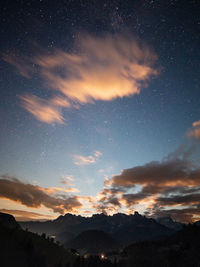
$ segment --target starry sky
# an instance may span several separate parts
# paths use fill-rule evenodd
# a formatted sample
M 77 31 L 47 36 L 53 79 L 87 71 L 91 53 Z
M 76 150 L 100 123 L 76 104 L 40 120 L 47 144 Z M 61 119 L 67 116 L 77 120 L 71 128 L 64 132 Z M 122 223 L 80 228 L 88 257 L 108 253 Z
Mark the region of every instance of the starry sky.
M 199 147 L 200 133 L 200 70 L 199 66 L 200 54 L 200 14 L 200 2 L 196 0 L 123 0 L 103 1 L 92 0 L 44 1 L 1 1 L 0 29 L 2 38 L 0 44 L 0 94 L 0 210 L 13 214 L 18 220 L 51 219 L 67 212 L 87 216 L 102 212 L 109 214 L 120 212 L 131 214 L 136 210 L 147 216 L 170 216 L 179 221 L 190 222 L 200 218 L 200 151 Z

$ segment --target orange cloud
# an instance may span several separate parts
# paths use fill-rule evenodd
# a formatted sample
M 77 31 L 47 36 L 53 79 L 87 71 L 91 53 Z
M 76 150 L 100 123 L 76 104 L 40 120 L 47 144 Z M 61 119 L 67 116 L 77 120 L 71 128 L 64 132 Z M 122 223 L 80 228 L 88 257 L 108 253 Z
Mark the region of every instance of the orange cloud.
M 193 123 L 193 127 L 195 127 L 200 126 L 200 121 L 197 121 Z
M 57 192 L 61 190 L 56 191 L 55 188 L 48 191 L 48 189 L 36 185 L 28 184 L 22 182 L 16 178 L 7 176 L 0 176 L 0 198 L 4 198 L 15 201 L 24 205 L 28 207 L 39 208 L 43 205 L 44 206 L 54 211 L 62 214 L 66 212 L 75 212 L 83 206 L 78 200 L 77 196 L 66 196 L 68 195 L 57 196 L 51 195 L 52 191 Z
M 20 210 L 3 209 L 0 209 L 0 212 L 11 214 L 14 216 L 17 221 L 24 221 L 37 220 L 41 221 L 45 220 L 52 219 L 55 217 L 53 216 L 40 214 L 40 213 L 26 211 Z
M 133 38 L 132 35 L 109 34 L 99 37 L 93 36 L 85 34 L 76 40 L 74 46 L 74 50 L 78 51 L 77 54 L 56 49 L 51 55 L 43 55 L 37 56 L 31 59 L 18 60 L 7 57 L 5 60 L 16 67 L 23 76 L 30 78 L 33 71 L 30 67 L 34 64 L 39 66 L 38 71 L 48 88 L 51 88 L 55 95 L 55 98 L 48 100 L 43 100 L 35 96 L 22 96 L 23 107 L 34 116 L 41 121 L 48 123 L 58 123 L 62 124 L 64 120 L 62 116 L 61 109 L 70 107 L 77 108 L 80 104 L 93 103 L 98 100 L 109 101 L 118 98 L 129 97 L 140 93 L 141 89 L 147 86 L 147 83 L 152 76 L 158 75 L 158 71 L 154 66 L 157 56 L 147 46 Z
M 193 164 L 190 161 L 176 158 L 177 159 L 169 159 L 159 162 L 155 161 L 149 163 L 142 166 L 138 166 L 128 169 L 123 170 L 121 174 L 113 176 L 108 183 L 109 185 L 120 186 L 127 188 L 133 187 L 138 184 L 144 186 L 152 191 L 153 190 L 158 192 L 162 191 L 162 187 L 165 187 L 179 185 L 196 185 L 198 179 L 199 183 L 199 168 L 196 169 L 197 173 L 196 174 L 193 168 Z
M 65 187 L 67 188 L 59 187 L 50 187 L 48 188 L 42 188 L 42 190 L 49 194 L 57 193 L 62 192 L 68 193 L 71 192 L 71 193 L 80 192 L 80 190 L 74 187 Z
M 33 95 L 27 95 L 25 96 L 21 96 L 22 104 L 22 106 L 39 120 L 43 122 L 49 123 L 53 123 L 56 122 L 60 124 L 62 124 L 64 123 L 64 119 L 62 116 L 61 112 L 56 105 L 54 105 L 46 100 L 42 100 L 42 99 Z
M 193 127 L 187 132 L 187 136 L 194 139 L 199 140 L 200 140 L 200 121 L 197 121 L 192 124 Z
M 62 93 L 70 99 L 83 103 L 91 103 L 95 100 L 101 100 L 108 101 L 120 97 L 120 98 L 140 93 L 141 88 L 144 84 L 153 75 L 157 75 L 159 72 L 152 67 L 156 59 L 156 55 L 144 45 L 139 43 L 130 35 L 126 37 L 121 35 L 108 35 L 100 37 L 94 37 L 89 35 L 85 35 L 77 40 L 75 47 L 79 48 L 79 54 L 71 54 L 57 49 L 54 54 L 46 56 L 37 57 L 35 61 L 41 68 L 41 74 L 42 76 L 50 87 Z
M 158 161 L 151 162 L 142 166 L 138 166 L 128 169 L 124 169 L 120 174 L 112 176 L 110 180 L 106 177 L 104 183 L 104 189 L 98 193 L 96 204 L 94 202 L 94 208 L 99 211 L 112 213 L 111 210 L 126 210 L 135 208 L 136 209 L 151 210 L 150 215 L 154 215 L 165 214 L 164 209 L 167 207 L 169 215 L 171 209 L 173 218 L 190 222 L 195 220 L 195 214 L 198 214 L 200 209 L 200 186 L 200 167 L 187 159 L 195 148 L 192 144 L 187 150 L 183 147 L 168 156 L 162 161 L 158 162 Z M 196 123 L 195 126 L 199 125 L 200 123 Z M 178 209 L 182 210 L 181 214 Z M 170 208 L 174 206 L 174 210 Z
M 95 163 L 100 156 L 102 156 L 102 153 L 99 151 L 95 151 L 94 155 L 90 155 L 85 157 L 86 156 L 78 155 L 74 155 L 74 160 L 75 158 L 74 164 L 79 165 L 86 165 L 90 164 Z

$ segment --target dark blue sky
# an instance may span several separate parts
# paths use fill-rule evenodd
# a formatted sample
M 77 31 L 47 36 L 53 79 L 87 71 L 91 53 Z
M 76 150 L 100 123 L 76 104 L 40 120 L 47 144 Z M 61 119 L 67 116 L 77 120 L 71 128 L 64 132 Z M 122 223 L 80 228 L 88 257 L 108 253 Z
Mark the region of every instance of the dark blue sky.
M 139 194 L 145 183 L 134 182 L 131 187 L 116 183 L 113 179 L 125 169 L 131 169 L 135 178 L 135 166 L 146 166 L 149 162 L 156 161 L 161 165 L 171 160 L 169 153 L 175 155 L 172 160 L 185 160 L 193 166 L 191 171 L 198 169 L 199 159 L 198 141 L 200 137 L 200 95 L 199 91 L 200 83 L 200 33 L 200 2 L 196 0 L 180 1 L 170 0 L 106 1 L 75 1 L 2 1 L 1 6 L 0 26 L 1 36 L 0 50 L 2 60 L 0 64 L 0 90 L 1 94 L 0 117 L 0 172 L 2 182 L 10 183 L 0 194 L 1 209 L 9 209 L 15 215 L 17 209 L 28 212 L 23 216 L 30 217 L 29 210 L 51 216 L 60 214 L 42 201 L 38 204 L 26 202 L 15 184 L 16 196 L 6 193 L 16 177 L 20 185 L 30 185 L 57 200 L 72 198 L 82 204 L 69 208 L 63 208 L 63 212 L 69 211 L 84 214 L 101 211 L 113 213 L 117 211 L 130 212 L 136 209 L 142 212 L 155 210 L 156 199 L 167 194 L 164 190 L 149 193 L 141 198 L 139 202 L 128 202 L 126 194 Z M 115 186 L 122 191 L 115 194 L 107 192 L 107 199 L 102 198 L 107 189 L 104 182 L 113 180 L 110 190 Z M 184 202 L 180 208 L 187 209 L 196 208 L 193 219 L 200 213 L 197 202 Z M 198 182 L 180 182 L 175 175 L 174 179 L 180 187 L 198 187 Z M 159 206 L 159 211 L 172 210 L 169 203 Z M 178 194 L 186 196 L 179 188 Z M 186 159 L 185 155 L 183 151 L 189 151 Z M 111 202 L 117 198 L 118 204 Z M 175 187 L 176 182 L 169 185 Z

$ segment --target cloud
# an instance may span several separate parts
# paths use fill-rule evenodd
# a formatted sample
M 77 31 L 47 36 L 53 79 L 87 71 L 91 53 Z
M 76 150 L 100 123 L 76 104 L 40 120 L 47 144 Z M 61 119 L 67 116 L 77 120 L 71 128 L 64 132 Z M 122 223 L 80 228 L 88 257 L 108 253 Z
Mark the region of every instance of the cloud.
M 187 135 L 187 136 L 196 140 L 200 140 L 200 121 L 195 121 L 197 122 L 194 122 L 192 126 L 193 126 L 192 128 L 188 130 Z
M 64 119 L 61 113 L 61 110 L 59 110 L 58 105 L 52 101 L 50 102 L 46 100 L 40 98 L 33 95 L 26 95 L 20 97 L 22 101 L 22 106 L 36 118 L 41 121 L 44 122 L 51 124 L 56 122 L 57 123 L 62 124 L 64 123 Z
M 124 169 L 120 174 L 112 176 L 109 181 L 106 177 L 104 185 L 104 189 L 99 193 L 96 206 L 97 210 L 104 212 L 107 210 L 112 210 L 120 209 L 125 210 L 140 207 L 144 207 L 144 210 L 149 210 L 151 215 L 155 215 L 167 213 L 169 214 L 169 210 L 172 210 L 172 217 L 178 220 L 184 219 L 184 221 L 191 222 L 198 219 L 200 215 L 199 211 L 200 207 L 200 166 L 196 165 L 191 161 L 188 158 L 193 148 L 189 147 L 187 151 L 183 146 L 178 152 L 178 150 L 162 160 L 148 163 L 141 166 L 136 166 L 129 169 Z M 180 209 L 183 213 L 179 212 Z
M 54 54 L 50 55 L 42 56 L 36 58 L 36 62 L 40 67 L 42 76 L 51 88 L 55 89 L 62 93 L 70 99 L 83 103 L 90 103 L 94 100 L 101 100 L 108 101 L 120 97 L 129 96 L 140 93 L 141 87 L 152 75 L 156 75 L 157 71 L 152 66 L 157 56 L 146 46 L 143 44 L 139 44 L 131 35 L 127 36 L 117 35 L 107 35 L 99 37 L 96 37 L 85 34 L 78 38 L 75 44 L 79 53 L 75 54 L 65 52 L 57 49 Z
M 116 186 L 120 186 L 128 188 L 134 186 L 138 184 L 145 186 L 151 185 L 151 187 L 154 186 L 154 188 L 159 188 L 159 186 L 173 186 L 178 184 L 182 185 L 187 184 L 189 179 L 191 183 L 195 184 L 196 182 L 194 178 L 192 178 L 193 172 L 192 168 L 193 164 L 187 160 L 179 159 L 175 159 L 171 160 L 167 160 L 159 162 L 157 161 L 151 162 L 142 166 L 138 166 L 128 169 L 123 170 L 121 174 L 113 176 L 110 181 L 110 183 Z
M 196 152 L 197 148 L 197 144 L 194 142 L 193 142 L 189 144 L 189 146 L 185 144 L 181 144 L 176 150 L 169 154 L 163 159 L 170 161 L 168 160 L 173 160 L 178 158 L 182 158 L 184 160 L 188 160 L 190 157 L 191 156 Z
M 62 175 L 61 180 L 60 178 L 60 183 L 66 185 L 73 186 L 74 184 L 73 183 L 74 179 L 72 175 Z
M 115 188 L 108 188 L 104 187 L 104 189 L 99 192 L 96 198 L 96 201 L 93 202 L 93 208 L 99 212 L 102 212 L 106 214 L 114 213 L 118 211 L 118 207 L 119 209 L 122 205 L 121 201 L 121 197 L 125 189 L 119 188 L 121 189 Z
M 150 212 L 150 215 L 154 214 L 154 217 L 171 217 L 173 220 L 184 223 L 189 223 L 199 220 L 200 214 L 200 207 L 198 206 L 199 207 L 193 206 L 195 207 L 189 207 L 177 209 L 178 208 L 170 209 L 155 209 L 152 214 L 152 212 Z
M 74 164 L 79 165 L 79 166 L 82 165 L 86 165 L 95 163 L 98 159 L 98 158 L 102 156 L 102 153 L 100 151 L 96 151 L 95 150 L 94 155 L 85 156 L 79 155 L 74 155 Z
M 52 54 L 42 54 L 31 59 L 24 59 L 23 63 L 20 61 L 6 59 L 6 61 L 18 68 L 19 72 L 26 77 L 30 77 L 33 73 L 29 73 L 30 65 L 35 64 L 40 75 L 47 87 L 52 89 L 52 93 L 61 95 L 60 101 L 42 100 L 32 95 L 28 97 L 22 97 L 23 107 L 38 119 L 47 123 L 63 123 L 63 118 L 60 110 L 57 109 L 58 107 L 63 108 L 69 107 L 73 108 L 77 107 L 77 103 L 82 104 L 93 103 L 98 100 L 109 101 L 119 98 L 128 97 L 139 94 L 142 88 L 147 86 L 148 82 L 152 76 L 158 75 L 158 70 L 154 67 L 157 57 L 154 52 L 143 43 L 137 40 L 130 34 L 125 35 L 117 34 L 111 34 L 103 35 L 98 37 L 87 34 L 83 34 L 77 38 L 72 49 L 77 53 L 70 53 L 63 50 L 55 49 Z M 67 101 L 67 105 L 63 104 L 61 100 L 62 96 Z
M 41 221 L 49 219 L 52 219 L 53 217 L 54 216 L 40 214 L 40 213 L 26 211 L 20 210 L 3 209 L 0 209 L 0 212 L 5 213 L 12 214 L 18 222 L 19 221 L 31 221 L 29 220 L 33 221 L 34 220 Z
M 200 126 L 200 121 L 197 121 L 193 123 L 193 127 L 195 127 Z
M 200 188 L 199 186 L 193 187 L 187 187 L 189 186 L 181 187 L 177 187 L 179 186 L 175 187 L 165 191 L 161 196 L 156 199 L 156 203 L 154 213 L 154 215 L 158 216 L 163 213 L 167 213 L 167 212 L 171 211 L 171 216 L 175 219 L 181 221 L 185 217 L 184 221 L 186 221 L 186 217 L 187 218 L 187 222 L 192 222 L 199 213 L 200 216 Z M 182 214 L 178 211 L 181 210 Z
M 12 65 L 17 69 L 20 74 L 26 78 L 31 78 L 32 70 L 32 68 L 29 63 L 30 63 L 28 58 L 23 58 L 23 59 L 20 57 L 12 54 L 12 55 L 5 54 L 4 56 L 3 54 L 3 60 Z
M 103 155 L 102 154 L 100 151 L 99 151 L 95 151 L 94 156 L 97 158 Z
M 137 204 L 138 204 L 142 201 L 140 200 L 143 200 L 149 196 L 150 195 L 144 192 L 138 192 L 140 193 L 130 194 L 123 194 L 121 201 L 123 200 L 125 201 L 125 205 L 131 206 Z
M 74 158 L 75 159 L 74 164 L 79 165 L 84 165 L 91 164 L 96 162 L 96 158 L 90 155 L 90 156 L 85 157 L 81 155 L 75 155 Z
M 72 192 L 70 193 L 80 192 L 79 189 L 78 189 L 74 187 L 68 187 L 62 188 L 64 187 L 60 187 L 56 186 L 58 187 L 53 187 L 45 188 L 41 189 L 43 190 L 49 194 L 57 193 L 61 192 L 65 193 Z
M 194 164 L 188 159 L 185 158 L 185 149 L 181 157 L 177 158 L 171 155 L 162 161 L 156 161 L 146 164 L 123 170 L 120 175 L 115 175 L 109 179 L 105 178 L 106 182 L 103 189 L 99 192 L 97 196 L 73 196 L 67 195 L 72 191 L 77 191 L 70 187 L 65 188 L 59 187 L 53 187 L 45 188 L 37 185 L 27 184 L 23 183 L 14 177 L 5 176 L 1 176 L 0 183 L 0 197 L 16 201 L 29 207 L 38 208 L 44 206 L 58 213 L 70 212 L 83 213 L 87 211 L 94 212 L 103 212 L 108 214 L 112 214 L 121 211 L 131 212 L 139 207 L 147 210 L 146 214 L 153 216 L 169 216 L 178 221 L 191 222 L 199 219 L 200 215 L 200 167 Z M 73 182 L 73 176 L 63 176 L 63 182 L 69 186 L 69 183 Z M 100 156 L 100 153 L 96 153 L 96 155 Z
M 169 197 L 161 197 L 156 200 L 158 204 L 171 206 L 178 205 L 182 204 L 180 205 L 196 204 L 200 203 L 200 192 L 196 194 L 181 195 L 177 195 Z
M 28 207 L 38 208 L 42 205 L 54 211 L 62 214 L 66 212 L 73 212 L 78 210 L 82 205 L 78 200 L 76 196 L 55 196 L 48 193 L 48 189 L 35 185 L 30 184 L 26 184 L 22 182 L 16 178 L 7 176 L 1 176 L 0 183 L 0 197 L 15 201 L 25 205 Z

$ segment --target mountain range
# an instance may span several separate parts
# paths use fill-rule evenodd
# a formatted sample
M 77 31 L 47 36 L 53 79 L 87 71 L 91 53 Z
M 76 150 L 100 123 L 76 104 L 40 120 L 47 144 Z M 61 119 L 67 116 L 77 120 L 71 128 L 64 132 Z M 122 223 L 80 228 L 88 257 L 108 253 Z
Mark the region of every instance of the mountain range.
M 65 247 L 72 247 L 76 249 L 66 249 L 52 238 L 50 238 L 44 234 L 40 235 L 22 229 L 12 215 L 0 213 L 0 267 L 11 267 L 15 266 L 26 267 L 98 267 L 147 267 L 161 267 L 165 266 L 172 267 L 199 267 L 200 257 L 199 251 L 200 247 L 199 238 L 200 240 L 200 222 L 181 226 L 182 230 L 174 230 L 181 225 L 168 218 L 159 219 L 170 226 L 174 233 L 169 235 L 169 232 L 163 236 L 156 235 L 152 239 L 135 242 L 121 249 L 118 241 L 109 234 L 102 230 L 87 230 L 83 231 L 69 241 L 65 243 Z M 119 223 L 119 218 L 123 219 L 123 223 L 128 224 L 127 221 L 136 223 L 131 225 L 133 229 L 137 229 L 141 226 L 143 230 L 150 224 L 152 229 L 156 230 L 159 224 L 155 220 L 147 218 L 136 213 L 130 216 L 122 214 L 111 216 L 99 215 L 89 219 L 96 222 L 90 225 L 100 225 L 108 219 L 107 226 L 114 220 Z M 54 224 L 59 219 L 63 224 L 68 216 L 74 221 L 78 217 L 80 223 L 81 216 L 71 216 L 67 215 L 50 222 Z M 170 228 L 163 226 L 165 230 Z M 122 224 L 119 228 L 123 228 Z
M 140 215 L 137 211 L 134 214 L 130 215 L 119 213 L 112 216 L 108 216 L 104 214 L 96 214 L 91 217 L 85 217 L 73 215 L 68 213 L 63 216 L 60 216 L 56 219 L 51 221 L 41 222 L 31 221 L 33 222 L 19 222 L 22 228 L 40 234 L 44 233 L 48 236 L 55 236 L 53 237 L 67 248 L 72 247 L 77 248 L 77 243 L 80 249 L 82 243 L 85 249 L 89 252 L 91 252 L 95 249 L 93 247 L 91 251 L 91 236 L 95 236 L 97 240 L 100 236 L 100 230 L 102 234 L 101 237 L 98 241 L 101 246 L 98 246 L 98 250 L 94 250 L 97 252 L 102 250 L 107 251 L 107 243 L 112 243 L 112 248 L 122 248 L 126 246 L 140 241 L 149 240 L 156 240 L 166 236 L 170 236 L 182 227 L 181 224 L 175 222 L 169 218 L 157 220 Z

